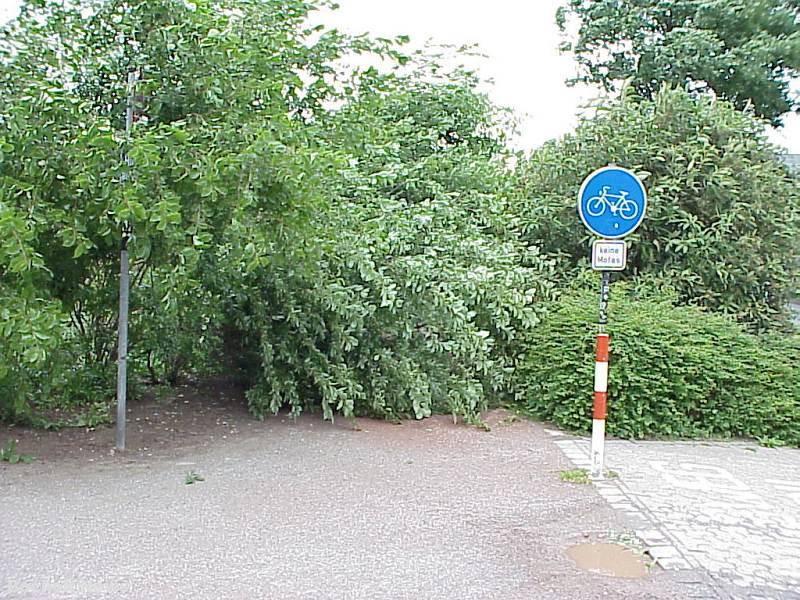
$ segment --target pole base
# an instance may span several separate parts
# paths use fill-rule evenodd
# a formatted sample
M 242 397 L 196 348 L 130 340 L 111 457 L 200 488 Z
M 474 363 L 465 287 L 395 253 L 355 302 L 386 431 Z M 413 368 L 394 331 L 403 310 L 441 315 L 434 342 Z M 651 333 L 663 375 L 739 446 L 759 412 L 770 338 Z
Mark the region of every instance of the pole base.
M 591 451 L 591 467 L 589 473 L 589 478 L 595 480 L 600 480 L 604 479 L 603 471 L 604 461 L 605 419 L 593 419 L 592 426 Z

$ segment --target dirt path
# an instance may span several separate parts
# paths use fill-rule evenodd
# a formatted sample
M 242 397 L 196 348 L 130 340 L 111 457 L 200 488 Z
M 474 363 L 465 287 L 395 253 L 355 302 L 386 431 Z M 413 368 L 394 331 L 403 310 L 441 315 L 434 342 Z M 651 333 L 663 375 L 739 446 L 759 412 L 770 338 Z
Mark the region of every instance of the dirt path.
M 146 388 L 141 399 L 129 402 L 125 457 L 140 460 L 148 458 L 179 455 L 193 449 L 206 447 L 258 430 L 261 424 L 247 412 L 242 390 L 223 381 L 212 381 L 201 384 L 187 384 L 161 394 L 159 388 Z M 38 464 L 46 464 L 75 461 L 82 462 L 101 462 L 112 460 L 114 456 L 115 430 L 113 425 L 105 425 L 94 428 L 66 428 L 55 432 L 0 424 L 0 444 L 10 437 L 18 441 L 18 452 L 35 455 Z
M 558 472 L 572 467 L 542 427 L 535 423 L 515 422 L 501 411 L 488 414 L 491 432 L 454 424 L 445 416 L 399 425 L 369 420 L 325 422 L 310 414 L 295 421 L 278 417 L 261 423 L 248 417 L 237 395 L 216 387 L 205 390 L 187 388 L 173 398 L 132 406 L 131 421 L 142 429 L 129 434 L 130 451 L 111 456 L 112 428 L 83 432 L 39 433 L 15 429 L 22 450 L 41 456 L 33 465 L 0 465 L 0 599 L 128 598 L 431 599 L 681 598 L 699 595 L 704 575 L 693 571 L 669 573 L 656 570 L 644 579 L 626 580 L 583 572 L 567 557 L 565 550 L 576 543 L 624 535 L 627 525 L 590 486 L 561 483 Z M 191 470 L 205 479 L 190 486 L 183 482 Z

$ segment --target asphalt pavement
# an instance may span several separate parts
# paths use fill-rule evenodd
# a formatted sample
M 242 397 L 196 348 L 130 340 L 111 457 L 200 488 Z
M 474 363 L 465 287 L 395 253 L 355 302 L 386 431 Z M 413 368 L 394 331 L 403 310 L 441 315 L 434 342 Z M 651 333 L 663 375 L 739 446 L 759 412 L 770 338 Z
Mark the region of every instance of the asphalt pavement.
M 561 482 L 559 472 L 572 468 L 569 460 L 543 426 L 494 413 L 487 417 L 493 429 L 487 432 L 440 417 L 400 425 L 366 420 L 325 423 L 314 417 L 272 419 L 242 436 L 175 456 L 148 457 L 120 454 L 91 462 L 71 460 L 0 467 L 0 598 L 21 600 L 204 598 L 258 599 L 517 599 L 610 598 L 629 599 L 721 598 L 701 565 L 664 570 L 656 566 L 644 579 L 622 579 L 581 570 L 565 553 L 572 545 L 599 540 L 630 539 L 635 519 L 612 507 L 594 486 Z M 204 479 L 191 485 L 184 484 L 190 471 Z

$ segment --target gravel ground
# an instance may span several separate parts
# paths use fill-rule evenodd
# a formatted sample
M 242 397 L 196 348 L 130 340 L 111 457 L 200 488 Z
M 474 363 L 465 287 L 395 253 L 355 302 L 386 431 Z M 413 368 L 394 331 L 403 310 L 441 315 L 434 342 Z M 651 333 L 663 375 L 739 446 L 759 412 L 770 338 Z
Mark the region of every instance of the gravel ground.
M 656 567 L 646 579 L 629 580 L 582 572 L 564 553 L 572 544 L 622 535 L 630 526 L 589 486 L 561 482 L 558 472 L 572 467 L 540 424 L 509 420 L 506 413 L 496 412 L 488 415 L 491 432 L 454 424 L 444 416 L 400 425 L 370 420 L 323 422 L 317 417 L 275 418 L 253 425 L 235 437 L 159 455 L 130 452 L 88 459 L 82 455 L 24 465 L 0 465 L 0 599 L 230 598 L 319 599 L 502 599 L 685 598 L 702 596 L 707 578 L 701 571 L 665 572 Z M 205 480 L 185 486 L 184 479 L 191 470 Z

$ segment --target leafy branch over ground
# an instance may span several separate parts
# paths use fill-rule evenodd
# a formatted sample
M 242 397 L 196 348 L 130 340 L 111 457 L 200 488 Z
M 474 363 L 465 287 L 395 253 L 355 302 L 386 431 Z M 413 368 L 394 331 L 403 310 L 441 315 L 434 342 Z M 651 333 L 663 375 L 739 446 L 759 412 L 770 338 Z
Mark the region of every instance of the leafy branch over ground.
M 21 453 L 16 451 L 17 444 L 16 440 L 9 439 L 3 448 L 0 448 L 0 462 L 7 462 L 11 464 L 15 464 L 22 463 L 27 464 L 34 461 L 35 457 L 29 454 Z

